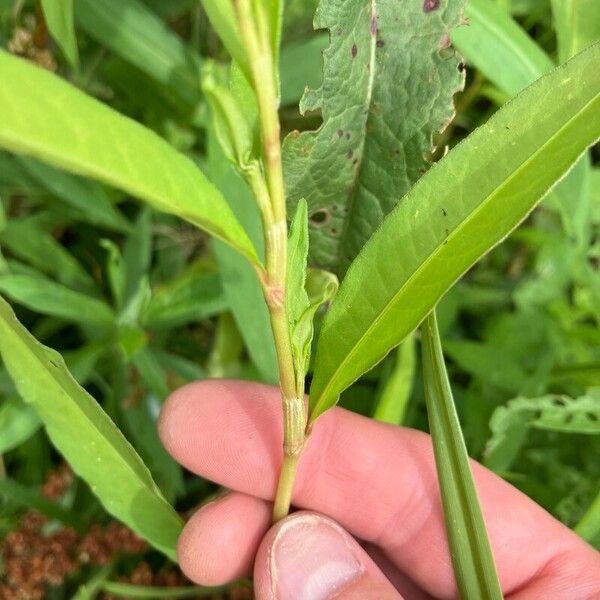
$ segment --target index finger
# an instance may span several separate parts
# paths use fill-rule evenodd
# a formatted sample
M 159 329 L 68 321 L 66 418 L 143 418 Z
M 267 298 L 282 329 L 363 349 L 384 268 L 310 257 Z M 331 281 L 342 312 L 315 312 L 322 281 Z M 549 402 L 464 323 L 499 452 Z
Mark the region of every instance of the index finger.
M 447 542 L 430 437 L 424 433 L 379 423 L 336 407 L 319 419 L 300 461 L 293 500 L 295 506 L 329 515 L 357 537 L 380 546 L 398 567 L 430 594 L 448 598 L 456 592 Z M 279 391 L 271 386 L 235 381 L 210 380 L 189 385 L 176 392 L 167 402 L 160 419 L 161 438 L 172 455 L 187 468 L 226 487 L 269 500 L 273 498 L 282 457 L 281 413 Z M 592 549 L 527 497 L 480 465 L 473 463 L 473 470 L 503 588 L 507 594 L 520 588 L 562 557 L 577 555 L 571 576 L 585 578 L 598 569 L 598 558 Z

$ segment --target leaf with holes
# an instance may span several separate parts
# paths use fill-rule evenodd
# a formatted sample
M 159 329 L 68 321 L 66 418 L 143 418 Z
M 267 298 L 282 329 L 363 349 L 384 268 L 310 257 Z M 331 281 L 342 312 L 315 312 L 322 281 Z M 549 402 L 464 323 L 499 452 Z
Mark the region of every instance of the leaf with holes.
M 399 11 L 397 0 L 344 1 L 340 0 L 321 0 L 314 22 L 316 28 L 329 29 L 331 44 L 324 52 L 324 79 L 321 88 L 307 91 L 300 104 L 301 113 L 321 109 L 324 124 L 316 131 L 289 134 L 284 145 L 284 166 L 289 205 L 292 212 L 301 197 L 307 200 L 309 212 L 311 262 L 326 269 L 342 273 L 392 208 L 428 167 L 427 154 L 432 148 L 432 133 L 444 129 L 454 114 L 452 96 L 463 87 L 464 77 L 459 70 L 459 58 L 451 48 L 449 34 L 461 21 L 464 1 L 432 0 L 405 3 Z
M 505 406 L 501 406 L 494 411 L 490 423 L 492 435 L 487 444 L 484 457 L 484 464 L 495 471 L 504 471 L 509 468 L 525 441 L 529 429 L 534 428 L 558 432 L 596 435 L 600 434 L 600 388 L 591 390 L 584 396 L 574 399 L 563 396 L 550 395 L 537 398 L 527 398 L 519 397 L 512 400 Z

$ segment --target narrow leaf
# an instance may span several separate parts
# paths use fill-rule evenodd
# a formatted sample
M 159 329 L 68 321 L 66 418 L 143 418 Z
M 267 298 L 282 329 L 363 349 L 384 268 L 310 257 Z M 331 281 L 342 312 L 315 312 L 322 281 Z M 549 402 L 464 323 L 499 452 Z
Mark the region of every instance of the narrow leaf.
M 559 61 L 564 62 L 600 39 L 600 3 L 596 0 L 551 0 L 552 11 L 558 40 L 559 54 Z
M 3 401 L 0 405 L 0 455 L 9 451 L 20 445 L 28 439 L 38 430 L 41 425 L 40 419 L 34 409 L 17 398 L 10 398 Z
M 79 59 L 77 43 L 73 20 L 73 0 L 41 0 L 41 4 L 48 29 L 53 38 L 59 46 L 70 64 L 74 68 L 78 68 L 79 64 Z
M 142 461 L 114 424 L 90 395 L 78 385 L 66 369 L 63 359 L 58 353 L 38 343 L 17 320 L 9 305 L 0 298 L 0 350 L 3 360 L 22 398 L 34 407 L 45 426 L 51 440 L 79 476 L 89 484 L 93 493 L 99 498 L 108 512 L 123 522 L 168 556 L 174 559 L 176 542 L 181 529 L 181 520 L 163 498 Z
M 77 291 L 92 293 L 96 292 L 96 284 L 92 278 L 81 265 L 50 233 L 43 228 L 36 215 L 25 219 L 11 219 L 0 233 L 0 242 L 15 256 L 27 261 L 37 269 L 56 278 L 56 280 Z
M 115 322 L 116 316 L 108 305 L 99 300 L 69 289 L 40 275 L 36 277 L 23 274 L 8 274 L 0 274 L 0 292 L 8 296 L 14 301 L 42 314 L 55 316 L 71 321 L 83 323 L 95 323 L 100 325 L 109 326 Z
M 223 244 L 216 240 L 214 247 L 223 289 L 227 302 L 251 359 L 265 382 L 274 383 L 278 382 L 278 367 L 270 321 L 262 289 L 255 272 L 247 263 Z M 261 256 L 264 246 L 262 225 L 256 204 L 248 187 L 232 166 L 225 158 L 215 135 L 210 133 L 208 145 L 208 160 L 211 179 L 227 198 L 237 217 L 244 225 Z
M 597 44 L 535 83 L 503 108 L 432 168 L 403 199 L 364 248 L 350 269 L 324 324 L 319 344 L 311 397 L 312 420 L 335 403 L 344 389 L 378 362 L 413 330 L 461 275 L 519 224 L 549 190 L 569 169 L 585 149 L 600 137 L 600 72 L 595 66 L 600 60 L 600 48 Z
M 451 35 L 453 42 L 469 63 L 476 67 L 501 90 L 510 96 L 514 96 L 527 86 L 553 68 L 553 62 L 544 52 L 510 16 L 502 7 L 490 0 L 468 0 L 466 12 L 469 22 L 468 26 L 455 29 Z
M 241 35 L 237 23 L 233 3 L 229 0 L 202 0 L 202 4 L 207 15 L 214 29 L 223 43 L 230 56 L 235 60 L 245 74 L 249 75 L 249 67 L 246 53 L 241 42 Z
M 425 397 L 431 434 L 451 556 L 460 597 L 487 600 L 503 598 L 486 529 L 469 463 L 469 459 L 455 407 L 444 361 L 435 312 L 431 312 L 422 326 L 422 356 Z
M 82 178 L 60 170 L 32 158 L 26 157 L 18 157 L 18 161 L 29 175 L 49 192 L 76 210 L 88 222 L 101 227 L 120 232 L 128 232 L 132 229 L 129 221 L 114 207 L 105 191 L 99 183 Z
M 408 2 L 399 10 L 397 0 L 348 1 L 321 0 L 314 19 L 315 28 L 329 29 L 331 43 L 324 53 L 324 77 L 322 88 L 307 91 L 299 104 L 302 113 L 320 109 L 324 121 L 319 130 L 289 134 L 284 145 L 284 164 L 289 206 L 293 209 L 301 197 L 308 200 L 311 262 L 330 271 L 343 272 L 384 218 L 428 166 L 426 155 L 432 148 L 432 133 L 444 129 L 454 114 L 452 96 L 463 87 L 464 75 L 458 68 L 460 59 L 450 48 L 448 33 L 460 23 L 464 1 L 460 0 L 435 5 L 430 11 L 423 2 Z
M 374 419 L 396 425 L 401 425 L 404 421 L 414 381 L 416 361 L 415 335 L 409 335 L 396 351 L 395 362 L 393 369 L 381 392 L 373 415 Z
M 216 315 L 228 308 L 227 300 L 223 292 L 219 275 L 214 273 L 199 272 L 193 269 L 189 271 L 156 289 L 148 305 L 143 314 L 143 320 L 146 325 L 152 328 L 171 328 L 183 325 Z
M 195 106 L 201 98 L 200 85 L 200 57 L 194 53 L 140 0 L 75 0 L 75 14 L 77 23 L 87 34 L 122 58 L 166 87 L 168 91 L 191 107 Z
M 253 246 L 222 197 L 191 160 L 176 151 L 154 133 L 84 94 L 52 74 L 4 52 L 0 52 L 0 79 L 12 83 L 0 89 L 0 146 L 17 153 L 37 157 L 72 172 L 97 179 L 145 200 L 159 210 L 177 215 L 230 244 L 252 262 L 258 262 Z

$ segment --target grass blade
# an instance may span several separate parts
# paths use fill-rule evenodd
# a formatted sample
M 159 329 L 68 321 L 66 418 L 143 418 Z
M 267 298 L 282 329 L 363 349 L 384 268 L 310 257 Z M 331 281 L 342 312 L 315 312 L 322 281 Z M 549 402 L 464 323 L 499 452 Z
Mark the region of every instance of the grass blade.
M 455 407 L 443 357 L 435 310 L 426 319 L 422 327 L 422 355 L 425 396 L 440 488 L 451 555 L 460 596 L 466 599 L 502 599 L 502 594 L 478 498 L 469 464 L 469 460 Z

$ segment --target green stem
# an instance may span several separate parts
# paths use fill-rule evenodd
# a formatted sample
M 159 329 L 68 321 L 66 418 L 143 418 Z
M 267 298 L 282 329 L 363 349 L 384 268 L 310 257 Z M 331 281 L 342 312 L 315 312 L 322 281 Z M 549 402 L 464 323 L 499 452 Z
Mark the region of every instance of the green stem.
M 288 319 L 285 298 L 287 271 L 287 229 L 285 195 L 281 155 L 280 128 L 278 109 L 278 97 L 274 63 L 269 40 L 267 22 L 261 2 L 252 4 L 251 0 L 236 0 L 235 5 L 241 37 L 249 59 L 253 87 L 257 98 L 262 144 L 263 164 L 267 188 L 253 173 L 250 183 L 261 210 L 265 235 L 266 261 L 266 272 L 259 274 L 270 315 L 278 363 L 282 403 L 284 438 L 284 457 L 275 499 L 273 517 L 275 521 L 284 517 L 289 511 L 298 459 L 303 446 L 306 421 L 304 399 L 298 397 L 294 365 L 289 334 Z M 269 203 L 267 207 L 267 192 Z
M 422 354 L 425 397 L 444 512 L 449 545 L 460 598 L 475 598 L 483 600 L 502 600 L 502 594 L 485 525 L 469 463 L 469 459 L 456 410 L 444 361 L 435 310 L 426 319 L 422 326 Z

